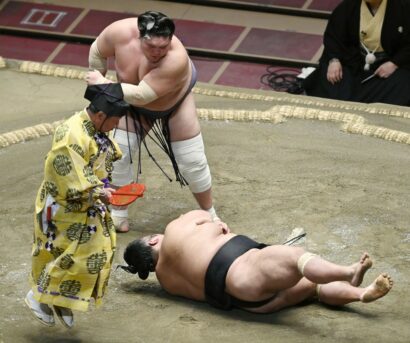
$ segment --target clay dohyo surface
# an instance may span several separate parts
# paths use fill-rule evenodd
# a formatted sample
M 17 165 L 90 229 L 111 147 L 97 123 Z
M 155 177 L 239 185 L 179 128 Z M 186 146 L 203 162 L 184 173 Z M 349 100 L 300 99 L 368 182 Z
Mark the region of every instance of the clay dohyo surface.
M 333 308 L 313 303 L 284 310 L 275 314 L 258 315 L 238 310 L 226 312 L 215 309 L 208 305 L 168 295 L 162 290 L 152 274 L 146 282 L 120 270 L 113 271 L 104 305 L 101 310 L 92 309 L 87 313 L 75 313 L 75 328 L 69 331 L 58 324 L 53 328 L 44 327 L 32 318 L 23 301 L 28 285 L 35 195 L 42 179 L 44 157 L 50 147 L 51 135 L 0 149 L 0 229 L 2 241 L 0 248 L 0 305 L 2 312 L 0 323 L 0 342 L 279 342 L 408 342 L 410 338 L 409 312 L 410 254 L 409 174 L 410 166 L 409 145 L 342 132 L 337 122 L 289 119 L 281 124 L 255 122 L 201 121 L 206 150 L 213 177 L 215 204 L 219 216 L 228 223 L 233 231 L 266 243 L 282 243 L 294 228 L 303 227 L 308 236 L 301 246 L 335 262 L 348 264 L 358 260 L 363 251 L 368 251 L 374 260 L 374 267 L 365 275 L 364 285 L 368 284 L 381 272 L 390 272 L 395 282 L 393 289 L 385 298 L 370 304 L 355 303 L 342 308 Z M 86 86 L 82 81 L 20 73 L 14 70 L 4 69 L 0 71 L 0 134 L 38 124 L 56 121 L 69 116 L 86 105 L 83 95 Z M 122 254 L 128 242 L 143 235 L 162 231 L 167 223 L 182 213 L 198 207 L 189 190 L 167 180 L 144 152 L 141 182 L 146 183 L 147 191 L 131 208 L 131 232 L 118 235 L 118 249 L 114 267 L 122 261 Z M 249 110 L 268 108 L 273 105 L 251 100 L 244 101 L 197 95 L 198 107 Z M 375 124 L 410 132 L 409 120 L 378 115 L 368 115 L 367 119 Z M 152 149 L 160 164 L 173 176 L 169 161 L 151 144 Z

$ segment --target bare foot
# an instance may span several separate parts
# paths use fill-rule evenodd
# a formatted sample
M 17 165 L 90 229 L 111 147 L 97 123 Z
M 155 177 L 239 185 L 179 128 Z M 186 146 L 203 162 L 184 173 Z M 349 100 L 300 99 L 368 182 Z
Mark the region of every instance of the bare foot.
M 367 287 L 365 289 L 360 298 L 361 302 L 366 303 L 374 301 L 382 297 L 388 293 L 392 287 L 393 285 L 393 281 L 390 276 L 386 273 L 382 273 L 384 274 L 379 275 L 373 283 Z
M 371 267 L 373 262 L 370 258 L 369 254 L 365 252 L 361 257 L 360 261 L 354 264 L 353 263 L 354 272 L 352 278 L 350 282 L 351 285 L 356 287 L 360 286 L 363 280 L 363 278 L 368 269 Z

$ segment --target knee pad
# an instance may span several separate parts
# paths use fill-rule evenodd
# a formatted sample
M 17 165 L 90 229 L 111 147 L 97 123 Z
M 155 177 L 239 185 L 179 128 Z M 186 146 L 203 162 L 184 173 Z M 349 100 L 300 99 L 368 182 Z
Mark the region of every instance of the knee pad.
M 300 256 L 297 262 L 297 267 L 300 273 L 304 276 L 304 270 L 307 263 L 313 258 L 317 256 L 317 255 L 314 254 L 309 252 L 306 252 Z
M 210 189 L 211 187 L 211 176 L 205 153 L 205 151 L 201 133 L 193 138 L 183 141 L 171 142 L 171 147 L 181 173 L 188 183 L 192 193 L 200 193 Z
M 117 186 L 122 186 L 133 182 L 134 178 L 134 169 L 131 163 L 131 158 L 136 155 L 136 153 L 138 150 L 138 138 L 136 133 L 117 129 L 113 135 L 113 139 L 117 142 L 122 152 L 122 158 L 119 160 L 113 163 L 113 167 L 112 180 L 113 184 Z

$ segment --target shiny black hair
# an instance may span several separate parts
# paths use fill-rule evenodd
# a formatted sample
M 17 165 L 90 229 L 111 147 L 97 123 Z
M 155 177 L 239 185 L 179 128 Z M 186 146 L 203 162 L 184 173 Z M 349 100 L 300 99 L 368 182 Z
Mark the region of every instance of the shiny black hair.
M 138 16 L 138 28 L 140 32 L 140 36 L 141 38 L 153 36 L 172 38 L 175 30 L 175 25 L 173 21 L 163 13 L 154 11 L 148 11 Z
M 124 259 L 128 266 L 121 266 L 121 268 L 129 272 L 134 274 L 138 273 L 138 276 L 143 280 L 147 279 L 149 273 L 154 271 L 155 267 L 154 260 L 152 254 L 152 248 L 145 242 L 141 239 L 133 241 L 129 243 L 124 253 Z

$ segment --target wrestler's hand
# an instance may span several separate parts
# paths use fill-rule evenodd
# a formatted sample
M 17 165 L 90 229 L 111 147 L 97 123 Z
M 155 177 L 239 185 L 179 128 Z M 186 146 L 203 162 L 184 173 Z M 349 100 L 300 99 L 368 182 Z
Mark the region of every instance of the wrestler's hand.
M 88 85 L 103 84 L 108 83 L 112 83 L 112 81 L 106 78 L 97 70 L 92 70 L 94 71 L 88 71 L 86 75 L 85 79 Z
M 115 190 L 114 188 L 107 187 L 102 189 L 102 193 L 99 198 L 104 204 L 109 205 L 112 197 L 112 193 L 116 191 Z
M 223 235 L 224 234 L 230 233 L 230 230 L 227 224 L 223 222 L 217 217 L 214 219 L 214 223 L 215 223 L 219 226 L 222 231 Z
M 392 74 L 393 74 L 396 69 L 398 69 L 398 66 L 392 62 L 391 61 L 387 61 L 378 67 L 374 73 L 375 74 L 381 78 L 387 78 Z
M 329 63 L 327 73 L 327 80 L 332 84 L 334 84 L 342 80 L 343 76 L 343 70 L 340 61 L 338 61 L 334 60 Z

